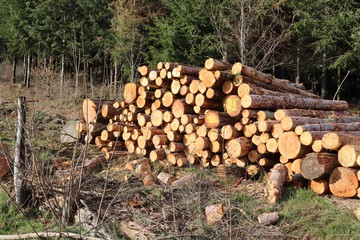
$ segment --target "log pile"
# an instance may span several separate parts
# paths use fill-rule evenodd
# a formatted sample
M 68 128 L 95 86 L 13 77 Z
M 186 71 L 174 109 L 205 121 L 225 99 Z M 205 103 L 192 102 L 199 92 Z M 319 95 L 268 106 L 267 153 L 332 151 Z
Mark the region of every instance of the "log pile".
M 78 125 L 79 133 L 85 134 L 86 141 L 95 144 L 106 157 L 110 158 L 114 152 L 125 148 L 129 153 L 134 153 L 148 157 L 152 162 L 165 161 L 179 167 L 196 164 L 202 167 L 235 165 L 246 170 L 246 174 L 251 177 L 263 172 L 268 173 L 273 166 L 280 163 L 287 168 L 286 181 L 291 182 L 297 186 L 303 186 L 306 181 L 314 191 L 321 194 L 331 191 L 334 195 L 347 197 L 360 196 L 359 184 L 360 174 L 360 147 L 360 117 L 352 115 L 348 110 L 348 103 L 344 101 L 324 100 L 304 89 L 302 85 L 293 83 L 287 80 L 276 78 L 270 74 L 261 72 L 240 63 L 231 64 L 210 58 L 205 61 L 204 67 L 185 65 L 169 62 L 157 64 L 156 68 L 142 66 L 138 68 L 140 79 L 134 83 L 126 83 L 124 90 L 124 101 L 106 101 L 85 99 L 83 103 L 84 122 Z

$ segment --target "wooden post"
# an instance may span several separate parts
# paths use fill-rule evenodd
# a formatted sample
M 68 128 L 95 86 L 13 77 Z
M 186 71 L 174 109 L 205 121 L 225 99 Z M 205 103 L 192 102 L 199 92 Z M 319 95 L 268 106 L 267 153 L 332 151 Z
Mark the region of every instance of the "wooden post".
M 19 206 L 23 207 L 28 199 L 28 192 L 26 189 L 26 184 L 24 178 L 26 168 L 25 163 L 25 139 L 24 139 L 26 115 L 25 104 L 25 97 L 20 97 L 17 99 L 18 109 L 18 121 L 16 141 L 15 149 L 14 172 L 14 178 L 15 200 Z

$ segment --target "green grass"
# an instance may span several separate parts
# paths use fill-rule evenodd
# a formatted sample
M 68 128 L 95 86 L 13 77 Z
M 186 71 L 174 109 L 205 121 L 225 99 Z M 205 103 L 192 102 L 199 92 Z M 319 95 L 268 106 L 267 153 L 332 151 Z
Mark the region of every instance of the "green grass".
M 337 207 L 327 199 L 323 197 L 317 196 L 309 189 L 292 189 L 288 194 L 287 199 L 280 204 L 281 207 L 280 214 L 284 222 L 283 231 L 291 233 L 291 235 L 301 236 L 303 237 L 307 235 L 312 238 L 323 239 L 360 239 L 360 223 L 353 214 Z
M 0 190 L 0 234 L 6 234 L 27 233 L 34 232 L 34 228 L 36 231 L 40 231 L 45 228 L 42 223 L 38 219 L 40 213 L 33 208 L 30 208 L 22 212 L 17 208 L 15 206 L 4 190 Z

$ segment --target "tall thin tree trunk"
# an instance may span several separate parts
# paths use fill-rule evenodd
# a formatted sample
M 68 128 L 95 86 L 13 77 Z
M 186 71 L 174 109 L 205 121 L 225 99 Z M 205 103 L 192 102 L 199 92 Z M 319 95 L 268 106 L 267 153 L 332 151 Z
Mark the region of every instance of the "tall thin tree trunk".
M 12 72 L 11 81 L 13 85 L 16 81 L 16 70 L 17 66 L 16 55 L 13 56 L 12 67 Z
M 299 58 L 300 51 L 298 46 L 296 49 L 296 76 L 295 81 L 298 85 L 300 82 L 300 56 Z
M 93 99 L 94 95 L 94 91 L 93 76 L 93 71 L 91 66 L 89 69 L 90 84 L 91 88 L 91 96 Z
M 245 59 L 245 24 L 245 12 L 244 10 L 245 6 L 245 1 L 241 1 L 241 10 L 240 15 L 241 13 L 240 20 L 240 58 L 242 63 L 245 64 L 246 64 Z
M 28 74 L 27 70 L 27 66 L 26 55 L 24 55 L 23 62 L 23 68 L 24 76 L 23 81 L 25 86 L 26 85 L 27 75 Z
M 83 69 L 83 82 L 84 94 L 87 95 L 87 87 L 88 71 L 88 62 L 85 58 L 84 60 Z
M 31 69 L 31 56 L 32 55 L 28 54 L 27 59 L 27 68 L 26 83 L 26 88 L 30 88 L 30 79 L 31 71 L 30 73 Z
M 340 95 L 341 90 L 338 88 L 341 88 L 341 71 L 340 67 L 337 67 L 337 89 L 339 89 L 337 95 L 337 100 L 340 100 L 341 96 Z
M 326 55 L 324 52 L 323 57 L 323 61 L 324 65 L 322 70 L 321 81 L 321 98 L 324 98 L 325 99 L 327 95 L 327 79 L 325 65 Z
M 65 61 L 64 52 L 61 56 L 61 64 L 60 79 L 60 95 L 61 99 L 63 99 L 64 91 L 64 77 L 65 65 Z
M 20 97 L 17 99 L 18 109 L 18 121 L 16 141 L 15 149 L 14 172 L 14 180 L 15 200 L 18 205 L 22 207 L 24 206 L 28 199 L 28 191 L 26 190 L 25 175 L 26 168 L 25 163 L 25 126 L 26 118 L 25 101 L 25 97 Z
M 117 60 L 114 60 L 114 99 L 116 99 L 117 95 L 117 83 L 118 71 Z
M 78 97 L 79 81 L 79 70 L 77 66 L 75 68 L 75 93 L 74 95 L 76 99 Z

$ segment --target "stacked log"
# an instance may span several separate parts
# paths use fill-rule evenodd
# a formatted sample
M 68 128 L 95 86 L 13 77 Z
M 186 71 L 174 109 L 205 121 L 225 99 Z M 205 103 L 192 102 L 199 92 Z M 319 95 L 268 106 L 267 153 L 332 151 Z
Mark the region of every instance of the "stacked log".
M 268 172 L 275 164 L 283 164 L 287 169 L 286 181 L 292 182 L 297 186 L 302 185 L 306 180 L 315 192 L 323 194 L 330 190 L 334 195 L 351 196 L 353 192 L 344 195 L 340 187 L 345 187 L 346 183 L 333 185 L 335 180 L 344 176 L 344 182 L 354 182 L 353 174 L 357 175 L 356 167 L 360 167 L 360 149 L 356 143 L 360 141 L 360 117 L 351 115 L 348 111 L 348 103 L 344 101 L 322 99 L 308 91 L 302 86 L 257 70 L 239 63 L 231 64 L 211 58 L 205 61 L 204 67 L 200 67 L 168 62 L 160 64 L 155 68 L 144 66 L 139 67 L 138 71 L 141 76 L 137 82 L 125 84 L 123 101 L 105 101 L 85 99 L 83 103 L 84 122 L 79 124 L 78 131 L 86 136 L 88 143 L 95 143 L 103 153 L 119 150 L 125 148 L 128 152 L 148 156 L 152 162 L 164 160 L 172 165 L 181 166 L 198 164 L 202 167 L 232 165 L 245 169 L 249 177 Z M 350 188 L 358 188 L 355 183 Z

